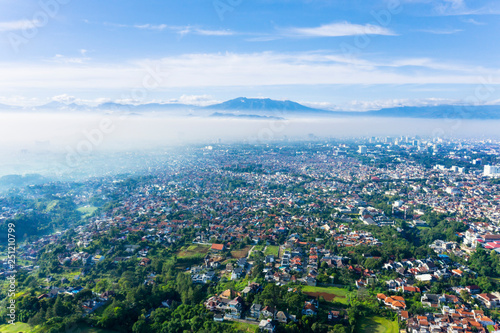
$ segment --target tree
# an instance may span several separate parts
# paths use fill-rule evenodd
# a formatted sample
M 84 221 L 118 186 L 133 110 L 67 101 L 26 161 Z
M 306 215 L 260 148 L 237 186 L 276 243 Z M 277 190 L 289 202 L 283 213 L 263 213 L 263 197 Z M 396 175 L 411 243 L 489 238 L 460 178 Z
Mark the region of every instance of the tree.
M 146 323 L 144 318 L 140 318 L 137 322 L 135 322 L 132 328 L 132 332 L 135 333 L 146 333 L 150 332 L 149 327 L 148 329 L 148 324 Z
M 56 298 L 56 302 L 54 304 L 54 312 L 55 316 L 62 317 L 67 313 L 67 308 L 64 303 L 61 295 Z
M 463 300 L 469 303 L 472 301 L 472 298 L 470 294 L 464 289 L 460 291 L 460 295 Z

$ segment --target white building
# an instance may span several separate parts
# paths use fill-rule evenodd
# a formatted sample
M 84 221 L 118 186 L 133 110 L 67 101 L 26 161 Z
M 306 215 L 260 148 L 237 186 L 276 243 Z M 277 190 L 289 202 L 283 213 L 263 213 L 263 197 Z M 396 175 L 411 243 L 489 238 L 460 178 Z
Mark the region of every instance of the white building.
M 367 152 L 367 147 L 365 145 L 362 145 L 358 146 L 358 153 L 362 154 L 366 154 Z
M 500 175 L 500 166 L 485 165 L 484 168 L 484 176 L 493 177 L 499 177 Z

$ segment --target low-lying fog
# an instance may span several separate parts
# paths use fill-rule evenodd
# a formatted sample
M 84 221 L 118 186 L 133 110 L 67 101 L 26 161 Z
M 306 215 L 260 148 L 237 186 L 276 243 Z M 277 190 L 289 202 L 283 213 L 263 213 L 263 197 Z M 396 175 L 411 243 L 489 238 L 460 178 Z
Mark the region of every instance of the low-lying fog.
M 95 153 L 104 156 L 117 152 L 136 151 L 160 147 L 170 147 L 188 144 L 210 144 L 218 142 L 265 142 L 271 140 L 281 140 L 310 139 L 313 135 L 320 138 L 342 137 L 418 135 L 425 137 L 457 138 L 464 137 L 497 138 L 499 134 L 500 121 L 491 121 L 448 119 L 358 118 L 329 118 L 276 120 L 264 119 L 260 120 L 192 117 L 180 118 L 147 114 L 123 116 L 98 114 L 78 114 L 0 113 L 0 177 L 7 174 L 20 174 L 36 172 L 44 174 L 56 165 L 59 170 L 69 166 L 69 170 L 77 169 L 84 157 Z

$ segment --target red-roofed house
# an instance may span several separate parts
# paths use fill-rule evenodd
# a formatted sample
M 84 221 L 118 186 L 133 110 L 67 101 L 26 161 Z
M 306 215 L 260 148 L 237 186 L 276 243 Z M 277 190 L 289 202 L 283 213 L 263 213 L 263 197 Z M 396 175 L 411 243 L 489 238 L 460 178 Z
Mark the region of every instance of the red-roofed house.
M 226 248 L 225 247 L 224 244 L 214 244 L 216 243 L 212 244 L 211 249 L 211 250 L 222 251 Z

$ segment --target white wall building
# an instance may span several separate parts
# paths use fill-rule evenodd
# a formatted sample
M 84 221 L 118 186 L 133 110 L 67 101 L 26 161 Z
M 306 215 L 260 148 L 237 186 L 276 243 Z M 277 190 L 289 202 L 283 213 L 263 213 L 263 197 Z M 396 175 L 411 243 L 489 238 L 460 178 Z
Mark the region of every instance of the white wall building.
M 500 166 L 486 165 L 484 167 L 484 176 L 493 177 L 499 177 L 500 175 Z

